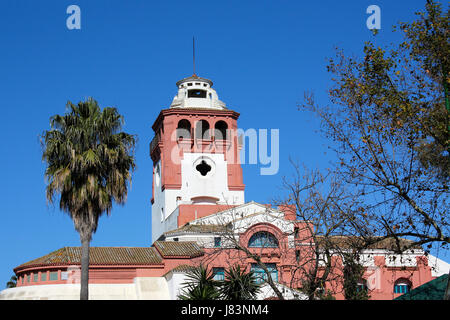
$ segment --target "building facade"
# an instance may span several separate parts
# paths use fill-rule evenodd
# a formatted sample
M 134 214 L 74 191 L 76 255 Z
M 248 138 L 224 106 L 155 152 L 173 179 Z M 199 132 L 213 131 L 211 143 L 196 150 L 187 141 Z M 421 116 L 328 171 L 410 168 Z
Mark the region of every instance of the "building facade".
M 90 249 L 89 293 L 91 299 L 177 299 L 189 268 L 201 264 L 207 266 L 218 280 L 223 279 L 226 268 L 237 264 L 255 273 L 262 286 L 259 300 L 276 297 L 274 290 L 266 283 L 270 276 L 278 290 L 287 299 L 307 299 L 301 289 L 305 275 L 314 263 L 320 238 L 312 234 L 312 226 L 306 221 L 298 221 L 292 207 L 282 206 L 277 208 L 253 202 L 245 202 L 243 176 L 239 155 L 241 147 L 237 133 L 239 113 L 229 109 L 218 97 L 211 80 L 194 75 L 176 82 L 177 93 L 168 109 L 162 110 L 153 124 L 154 137 L 150 144 L 150 156 L 153 162 L 153 184 L 151 202 L 152 245 L 148 247 L 94 247 Z M 425 254 L 420 246 L 400 255 L 393 254 L 391 241 L 385 240 L 361 251 L 358 258 L 364 270 L 360 285 L 362 290 L 367 290 L 372 299 L 393 299 L 447 272 L 450 266 L 442 260 Z M 81 247 L 65 247 L 25 263 L 13 269 L 18 278 L 17 287 L 0 291 L 0 299 L 79 299 Z M 353 237 L 336 237 L 331 239 L 338 249 L 326 258 L 333 263 L 332 274 L 320 290 L 332 293 L 336 299 L 344 299 L 342 279 L 343 267 L 343 254 Z M 324 257 L 316 269 L 319 274 L 325 272 Z M 262 262 L 266 270 L 256 261 L 255 256 Z

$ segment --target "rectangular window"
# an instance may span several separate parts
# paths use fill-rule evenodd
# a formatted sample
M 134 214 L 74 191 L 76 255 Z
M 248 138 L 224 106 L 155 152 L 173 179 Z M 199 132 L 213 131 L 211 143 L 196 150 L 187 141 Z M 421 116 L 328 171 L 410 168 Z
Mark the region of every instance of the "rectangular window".
M 58 272 L 56 271 L 54 272 L 50 272 L 50 275 L 49 279 L 50 281 L 54 281 L 58 280 Z
M 257 283 L 261 283 L 265 282 L 268 278 L 266 272 L 258 265 L 254 263 L 251 266 L 251 271 L 254 272 L 255 276 L 257 280 L 256 281 Z M 277 269 L 276 264 L 272 263 L 266 263 L 265 265 L 273 281 L 277 282 L 278 280 L 278 273 Z
M 224 268 L 222 267 L 214 267 L 212 273 L 213 271 L 214 279 L 214 280 L 219 281 L 223 281 L 225 279 L 224 272 Z
M 221 237 L 214 237 L 214 247 L 221 247 Z
M 188 90 L 188 98 L 206 98 L 207 92 L 205 90 L 197 89 L 190 89 L 192 90 Z
M 30 277 L 31 277 L 29 273 L 27 276 L 27 280 L 26 280 L 28 283 L 31 282 Z
M 61 280 L 68 280 L 68 272 L 67 271 L 65 272 L 61 272 Z
M 33 282 L 38 282 L 38 273 L 33 273 Z
M 41 281 L 47 281 L 47 273 L 45 272 L 43 273 L 41 273 Z

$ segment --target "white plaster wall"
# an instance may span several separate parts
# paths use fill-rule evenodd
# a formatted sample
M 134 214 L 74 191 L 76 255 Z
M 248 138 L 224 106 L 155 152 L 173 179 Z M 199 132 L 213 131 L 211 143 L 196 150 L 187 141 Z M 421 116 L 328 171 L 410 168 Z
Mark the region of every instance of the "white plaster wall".
M 239 205 L 244 204 L 244 191 L 232 191 L 228 190 L 228 184 L 227 163 L 224 159 L 224 154 L 185 153 L 181 164 L 182 168 L 182 186 L 180 190 L 166 189 L 162 192 L 160 183 L 155 182 L 154 195 L 154 202 L 152 205 L 152 243 L 158 239 L 164 232 L 177 228 L 177 206 L 182 203 L 188 204 L 192 203 L 192 198 L 204 196 L 218 198 L 221 204 Z M 200 158 L 205 157 L 207 162 L 212 165 L 212 170 L 206 176 L 202 176 L 195 168 Z M 162 207 L 164 211 L 164 221 L 161 221 L 161 211 Z M 161 175 L 164 175 L 163 169 L 160 169 Z M 160 160 L 155 166 L 161 165 Z M 180 200 L 176 201 L 179 196 Z
M 164 277 L 138 277 L 134 279 L 134 283 L 136 292 L 136 298 L 139 300 L 166 300 L 170 299 L 170 296 L 168 284 Z
M 176 272 L 177 273 L 170 272 L 170 273 L 166 275 L 167 282 L 168 284 L 170 300 L 178 300 L 178 296 L 181 292 L 182 286 L 183 288 L 183 283 L 186 282 L 187 278 L 185 274 Z
M 375 257 L 373 254 L 361 253 L 359 257 L 359 262 L 362 266 L 367 267 L 375 267 Z
M 152 243 L 159 238 L 159 237 L 163 232 L 163 224 L 161 221 L 161 210 L 165 205 L 165 193 L 161 189 L 161 180 L 158 181 L 154 175 L 153 180 L 154 185 L 153 189 L 154 195 L 153 202 L 151 210 L 152 234 Z M 155 168 L 160 167 L 160 175 L 162 175 L 161 161 L 159 161 L 155 164 Z M 156 172 L 156 168 L 154 171 Z
M 217 213 L 210 215 L 206 217 L 200 218 L 192 222 L 192 224 L 225 224 L 229 222 L 237 219 L 241 219 L 254 214 L 267 211 L 265 207 L 252 201 L 248 203 Z
M 243 191 L 238 191 L 230 192 L 228 189 L 228 173 L 227 163 L 224 159 L 224 154 L 194 153 L 185 153 L 181 162 L 182 181 L 181 194 L 183 201 L 189 201 L 195 197 L 204 197 L 202 196 L 218 198 L 220 202 L 230 204 L 243 204 Z M 206 176 L 203 176 L 196 170 L 196 166 L 202 159 L 211 166 L 211 171 L 208 172 Z
M 431 268 L 431 272 L 433 277 L 438 277 L 449 273 L 450 268 L 450 264 L 432 255 L 428 255 L 428 264 Z
M 413 267 L 417 266 L 416 254 L 404 254 L 400 255 L 390 254 L 386 254 L 385 257 L 385 262 L 387 267 L 403 267 L 401 266 L 409 267 Z
M 213 224 L 224 225 L 232 221 L 233 221 L 234 232 L 243 232 L 253 225 L 259 223 L 268 223 L 273 225 L 280 229 L 282 232 L 293 233 L 294 229 L 294 225 L 293 221 L 287 220 L 284 219 L 284 214 L 272 209 L 268 209 L 261 205 L 251 202 L 234 208 L 233 208 L 220 213 L 213 214 L 209 216 L 198 219 L 192 222 L 192 224 Z M 291 240 L 292 243 L 293 238 Z
M 177 227 L 177 212 L 178 214 L 176 198 L 181 194 L 181 190 L 176 190 L 166 189 L 162 192 L 160 186 L 155 188 L 154 202 L 152 205 L 152 243 L 158 239 L 164 232 L 178 228 Z M 164 219 L 165 220 L 161 221 L 161 208 L 164 208 Z
M 139 277 L 134 279 L 134 283 L 124 284 L 89 284 L 89 300 L 153 300 L 170 299 L 169 290 L 165 277 Z M 53 284 L 51 285 L 41 285 L 25 286 L 7 289 L 0 292 L 0 300 L 79 300 L 80 296 L 80 284 Z
M 179 89 L 172 102 L 170 108 L 205 108 L 220 109 L 224 109 L 225 103 L 219 100 L 218 96 L 216 91 L 207 84 L 204 86 L 205 82 L 199 82 L 194 80 L 189 82 L 193 85 L 189 86 L 185 82 L 179 86 Z M 197 89 L 206 90 L 207 94 L 206 98 L 188 98 L 187 91 L 190 89 Z
M 296 290 L 290 288 L 286 286 L 279 283 L 275 283 L 276 286 L 286 300 L 307 300 L 307 295 Z M 263 300 L 267 298 L 273 297 L 277 297 L 274 291 L 270 285 L 266 283 L 261 286 L 261 289 L 257 296 L 257 300 Z

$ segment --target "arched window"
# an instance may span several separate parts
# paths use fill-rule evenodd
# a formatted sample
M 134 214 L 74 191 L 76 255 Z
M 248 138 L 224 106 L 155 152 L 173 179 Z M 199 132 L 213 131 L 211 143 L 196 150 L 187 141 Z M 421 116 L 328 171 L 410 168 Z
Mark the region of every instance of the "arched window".
M 251 236 L 251 237 L 248 243 L 248 247 L 257 248 L 277 248 L 278 246 L 278 241 L 274 235 L 266 231 L 260 231 L 262 232 L 257 232 Z
M 394 293 L 398 293 L 402 294 L 407 293 L 410 291 L 411 287 L 411 283 L 409 280 L 405 279 L 399 279 L 395 282 L 394 287 Z
M 216 141 L 217 140 L 227 140 L 227 132 L 228 126 L 226 122 L 221 120 L 217 122 L 216 121 L 214 133 Z
M 210 130 L 209 123 L 205 120 L 201 120 L 197 122 L 196 127 L 195 136 L 196 134 L 196 139 L 206 139 L 204 140 L 210 139 L 210 135 L 209 128 Z
M 177 137 L 175 137 L 179 140 L 186 139 L 190 139 L 191 137 L 191 125 L 189 121 L 185 119 L 183 119 L 178 122 L 177 131 Z

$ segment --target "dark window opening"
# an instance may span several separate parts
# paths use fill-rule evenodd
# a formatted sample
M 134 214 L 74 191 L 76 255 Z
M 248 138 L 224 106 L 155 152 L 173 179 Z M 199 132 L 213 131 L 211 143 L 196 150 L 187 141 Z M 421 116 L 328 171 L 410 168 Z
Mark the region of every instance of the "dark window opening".
M 221 247 L 221 237 L 214 237 L 214 247 Z
M 211 166 L 207 164 L 203 159 L 201 162 L 201 163 L 196 166 L 196 170 L 199 171 L 202 176 L 206 176 L 209 171 L 211 171 Z
M 198 121 L 196 126 L 196 130 L 195 135 L 196 133 L 196 139 L 203 139 L 205 140 L 210 139 L 209 127 L 209 123 L 205 120 L 201 120 L 199 121 Z
M 226 140 L 227 138 L 227 131 L 228 127 L 226 122 L 224 121 L 218 121 L 215 125 L 215 132 L 214 132 L 216 141 L 217 140 Z
M 183 119 L 179 121 L 177 129 L 177 139 L 181 140 L 184 139 L 190 139 L 191 137 L 191 125 L 189 121 L 185 119 Z
M 363 279 L 359 281 L 357 285 L 356 291 L 359 292 L 368 292 L 368 288 L 366 280 Z
M 402 294 L 410 292 L 411 288 L 411 284 L 408 280 L 404 279 L 400 279 L 396 281 L 394 287 L 394 293 L 400 293 Z
M 205 90 L 197 89 L 190 89 L 192 90 L 188 90 L 188 98 L 206 98 L 207 92 Z

